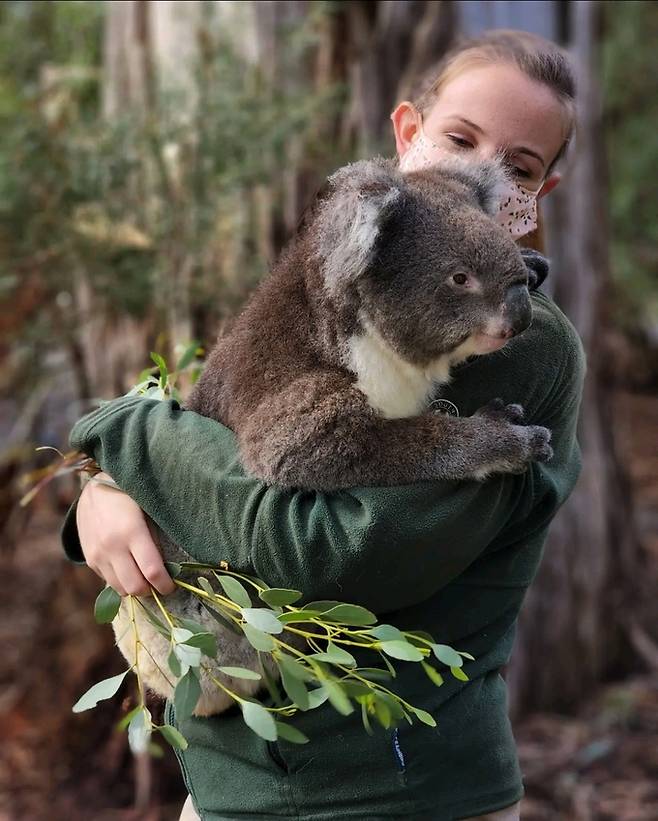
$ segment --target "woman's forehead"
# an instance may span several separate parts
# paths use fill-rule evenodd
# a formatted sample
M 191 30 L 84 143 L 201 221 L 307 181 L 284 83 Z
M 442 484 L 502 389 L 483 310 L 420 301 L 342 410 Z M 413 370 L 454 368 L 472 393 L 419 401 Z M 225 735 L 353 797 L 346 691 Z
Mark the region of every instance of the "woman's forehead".
M 564 108 L 553 91 L 544 84 L 529 78 L 516 66 L 508 64 L 477 65 L 465 70 L 447 82 L 425 117 L 429 131 L 433 125 L 443 124 L 447 118 L 467 120 L 480 128 L 486 137 L 495 141 L 498 145 L 510 147 L 521 145 L 527 145 L 542 149 L 539 153 L 550 160 L 557 153 L 566 137 L 566 121 Z

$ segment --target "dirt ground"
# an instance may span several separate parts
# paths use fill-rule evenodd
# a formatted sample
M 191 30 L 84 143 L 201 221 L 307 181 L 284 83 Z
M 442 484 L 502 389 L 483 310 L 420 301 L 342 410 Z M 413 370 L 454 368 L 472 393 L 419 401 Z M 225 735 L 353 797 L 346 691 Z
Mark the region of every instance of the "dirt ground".
M 112 726 L 125 710 L 119 701 L 106 708 L 75 715 L 69 709 L 89 683 L 117 673 L 111 628 L 99 628 L 92 619 L 93 602 L 102 585 L 94 574 L 79 569 L 64 560 L 57 534 L 62 521 L 65 498 L 53 513 L 53 498 L 36 503 L 30 516 L 13 524 L 17 545 L 2 545 L 0 644 L 3 654 L 0 676 L 0 821 L 176 821 L 186 793 L 174 755 L 163 742 L 163 758 L 135 760 L 130 753 L 125 732 L 114 732 Z M 658 647 L 645 647 L 647 674 L 610 685 L 591 695 L 575 715 L 533 714 L 517 723 L 516 730 L 527 794 L 523 804 L 523 821 L 658 821 Z M 634 497 L 636 522 L 650 561 L 650 571 L 658 577 L 658 439 L 655 435 L 658 398 L 624 393 L 616 401 L 623 451 L 627 456 Z M 155 722 L 160 721 L 157 704 L 152 706 Z

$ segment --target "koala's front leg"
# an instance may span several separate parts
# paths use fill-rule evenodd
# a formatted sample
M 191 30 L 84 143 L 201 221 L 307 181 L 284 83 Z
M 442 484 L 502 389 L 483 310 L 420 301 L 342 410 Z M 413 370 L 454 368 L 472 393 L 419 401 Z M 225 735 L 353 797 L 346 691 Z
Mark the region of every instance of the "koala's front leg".
M 335 379 L 310 376 L 283 391 L 246 420 L 238 435 L 244 464 L 250 472 L 271 484 L 322 490 L 369 485 L 394 485 L 434 479 L 457 480 L 474 478 L 481 479 L 494 472 L 519 472 L 534 460 L 545 460 L 551 458 L 550 433 L 546 428 L 520 425 L 522 412 L 518 406 L 505 406 L 499 401 L 490 404 L 471 417 L 457 418 L 427 413 L 412 418 L 386 419 L 374 411 L 362 393 L 349 384 L 338 385 Z

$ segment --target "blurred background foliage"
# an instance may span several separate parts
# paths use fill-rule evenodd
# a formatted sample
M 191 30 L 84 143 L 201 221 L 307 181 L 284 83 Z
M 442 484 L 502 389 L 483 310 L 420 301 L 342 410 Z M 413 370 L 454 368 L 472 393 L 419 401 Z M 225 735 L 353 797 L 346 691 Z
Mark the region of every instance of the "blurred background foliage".
M 24 472 L 51 459 L 34 453 L 36 444 L 66 448 L 69 428 L 95 400 L 125 393 L 156 350 L 170 358 L 193 338 L 208 346 L 275 261 L 330 171 L 356 158 L 395 153 L 388 116 L 459 35 L 493 27 L 525 28 L 558 41 L 573 54 L 579 67 L 583 123 L 573 164 L 543 212 L 543 231 L 532 240 L 548 248 L 553 265 L 546 285 L 583 337 L 589 364 L 580 433 L 584 467 L 579 486 L 553 523 L 542 568 L 526 599 L 507 680 L 528 790 L 523 812 L 526 821 L 658 818 L 656 746 L 658 651 L 654 590 L 658 574 L 658 228 L 655 211 L 658 3 L 633 1 L 433 2 L 162 0 L 5 0 L 0 6 L 0 513 L 1 548 L 11 571 L 0 577 L 0 598 L 8 617 L 0 621 L 0 639 L 6 651 L 0 677 L 6 767 L 0 767 L 0 813 L 10 818 L 66 818 L 134 819 L 127 806 L 152 818 L 175 818 L 184 793 L 176 762 L 166 755 L 155 780 L 148 761 L 132 761 L 124 738 L 110 732 L 117 715 L 73 717 L 68 708 L 90 683 L 115 673 L 118 656 L 91 616 L 99 579 L 65 563 L 57 536 L 63 513 L 77 491 L 73 483 L 50 487 L 28 511 L 17 506 Z M 61 708 L 55 711 L 46 681 L 57 681 Z

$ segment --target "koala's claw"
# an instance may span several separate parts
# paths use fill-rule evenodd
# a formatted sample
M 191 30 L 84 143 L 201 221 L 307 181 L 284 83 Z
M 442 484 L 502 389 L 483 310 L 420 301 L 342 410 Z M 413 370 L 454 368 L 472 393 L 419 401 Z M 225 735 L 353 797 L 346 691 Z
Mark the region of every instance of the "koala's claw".
M 484 416 L 497 421 L 504 421 L 518 425 L 523 423 L 524 417 L 524 410 L 522 406 L 518 404 L 510 404 L 506 405 L 502 399 L 498 398 L 492 400 L 486 405 L 476 411 L 476 415 Z

